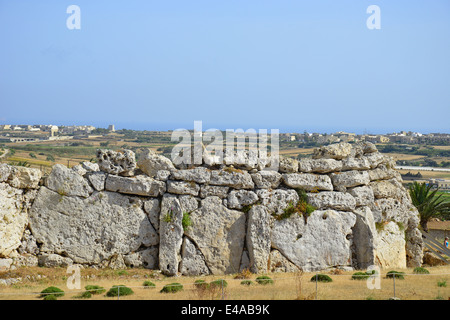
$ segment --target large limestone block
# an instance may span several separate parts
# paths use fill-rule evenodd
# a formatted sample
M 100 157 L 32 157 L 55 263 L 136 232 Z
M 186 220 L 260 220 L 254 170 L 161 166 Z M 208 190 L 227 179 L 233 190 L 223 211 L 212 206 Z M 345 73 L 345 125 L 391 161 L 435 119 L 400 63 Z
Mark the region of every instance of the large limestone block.
M 376 250 L 376 259 L 378 264 L 382 269 L 391 268 L 395 268 L 402 269 L 406 268 L 406 244 L 404 231 L 401 230 L 396 222 L 391 221 L 384 224 L 382 228 L 378 233 L 378 244 Z
M 77 263 L 97 264 L 118 254 L 126 254 L 133 251 L 137 251 L 141 246 L 152 246 L 159 243 L 158 235 L 150 223 L 147 216 L 143 210 L 142 200 L 138 198 L 110 192 L 94 192 L 91 197 L 87 198 L 63 196 L 45 187 L 41 187 L 29 213 L 29 226 L 32 233 L 38 243 L 42 243 L 40 252 L 49 252 L 66 255 Z
M 185 237 L 183 242 L 182 249 L 182 260 L 180 264 L 180 272 L 184 275 L 189 276 L 193 276 L 206 275 L 210 273 L 202 254 L 189 239 Z
M 353 231 L 353 242 L 356 259 L 355 264 L 358 269 L 367 269 L 368 267 L 376 265 L 376 250 L 378 242 L 377 236 L 377 232 L 374 218 L 370 208 L 366 206 L 362 206 L 354 211 L 356 218 L 356 222 Z
M 159 232 L 160 214 L 161 207 L 160 206 L 160 200 L 155 198 L 154 199 L 150 199 L 145 201 L 144 204 L 144 209 L 147 214 L 152 225 L 155 229 L 155 230 Z
M 203 255 L 206 263 L 212 274 L 226 274 L 235 273 L 239 271 L 241 257 L 244 245 L 246 218 L 243 212 L 235 210 L 231 210 L 222 205 L 222 200 L 217 197 L 209 197 L 202 200 L 200 208 L 191 213 L 192 226 L 186 233 L 199 249 Z
M 324 269 L 330 266 L 352 266 L 351 253 L 351 245 L 352 229 L 356 222 L 356 217 L 353 213 L 347 212 L 340 212 L 332 210 L 315 210 L 307 219 L 307 224 L 304 218 L 298 215 L 293 215 L 286 219 L 275 221 L 272 228 L 271 239 L 272 247 L 280 251 L 286 258 L 304 271 L 312 271 Z
M 131 268 L 136 267 L 143 267 L 147 269 L 158 269 L 158 249 L 155 245 L 154 247 L 146 248 L 146 249 L 131 253 L 122 257 L 126 266 Z
M 105 189 L 106 175 L 104 172 L 96 171 L 98 172 L 90 172 L 87 177 L 89 181 L 93 187 L 96 191 L 102 191 Z
M 183 210 L 177 195 L 165 194 L 162 199 L 161 203 L 160 224 L 159 231 L 160 235 L 159 254 L 159 263 L 161 272 L 167 275 L 173 276 L 177 274 L 179 270 L 179 265 L 181 261 L 181 252 L 180 252 L 182 244 L 184 231 L 182 226 Z
M 349 157 L 342 160 L 342 169 L 343 171 L 354 170 L 369 170 L 371 167 L 369 160 L 365 157 L 356 158 L 352 157 Z
M 257 202 L 259 198 L 258 198 L 257 194 L 252 191 L 248 190 L 232 190 L 228 195 L 227 207 L 231 209 L 241 209 L 245 206 L 251 205 Z
M 269 214 L 273 214 L 278 215 L 283 213 L 283 211 L 289 204 L 296 205 L 299 200 L 299 197 L 296 191 L 291 189 L 260 189 L 256 191 L 261 204 L 265 206 L 269 213 Z
M 231 187 L 237 189 L 254 189 L 254 183 L 252 179 L 250 174 L 246 171 L 244 171 L 232 168 L 228 168 L 224 169 L 211 171 L 210 185 L 226 186 Z
M 352 145 L 344 142 L 345 143 L 341 143 L 333 144 L 327 146 L 323 146 L 319 148 L 314 150 L 313 158 L 316 159 L 325 158 L 329 158 L 333 159 L 340 160 L 347 157 L 351 155 L 352 151 Z
M 350 211 L 356 208 L 356 201 L 354 197 L 348 193 L 337 192 L 329 191 L 323 191 L 325 192 L 313 193 L 307 193 L 308 203 L 318 209 L 332 209 L 346 211 Z
M 341 171 L 342 167 L 342 162 L 337 160 L 331 159 L 301 159 L 299 162 L 299 167 L 298 171 L 305 173 L 326 173 L 338 171 Z
M 257 188 L 262 188 L 266 189 L 271 188 L 276 188 L 280 185 L 281 181 L 281 174 L 278 172 L 271 170 L 264 170 L 254 173 L 252 173 L 251 176 Z
M 174 180 L 180 180 L 199 183 L 201 184 L 205 184 L 209 183 L 211 175 L 211 171 L 208 169 L 204 167 L 198 167 L 191 169 L 175 170 L 171 172 L 171 179 Z
M 10 173 L 8 182 L 12 187 L 24 189 L 34 189 L 38 188 L 40 180 L 42 176 L 42 172 L 38 169 L 19 166 L 10 166 Z
M 47 178 L 45 183 L 46 187 L 62 195 L 67 196 L 78 196 L 87 198 L 93 191 L 88 182 L 81 176 L 74 171 L 60 164 L 54 165 L 50 174 Z
M 7 257 L 16 249 L 21 245 L 21 239 L 26 225 L 28 221 L 27 213 L 24 207 L 23 198 L 24 200 L 23 190 L 14 188 L 5 183 L 0 183 L 0 257 Z
M 140 175 L 135 177 L 124 177 L 113 175 L 108 175 L 105 185 L 105 189 L 109 191 L 118 192 L 128 194 L 145 196 L 156 197 L 163 194 L 166 190 L 166 186 L 164 182 L 148 177 L 144 175 Z
M 300 270 L 296 265 L 291 262 L 278 251 L 278 250 L 275 249 L 270 252 L 269 259 L 270 263 L 268 268 L 270 272 L 296 272 Z
M 266 273 L 268 270 L 268 262 L 271 248 L 270 229 L 270 217 L 265 207 L 261 205 L 254 205 L 248 213 L 248 224 L 246 240 L 247 248 L 249 255 L 251 271 L 255 273 Z
M 194 182 L 182 181 L 178 181 L 168 180 L 167 183 L 167 192 L 176 194 L 185 195 L 191 195 L 196 196 L 198 195 L 200 190 L 200 186 Z
M 402 179 L 400 173 L 395 170 L 387 168 L 385 165 L 380 165 L 380 166 L 372 170 L 368 170 L 369 177 L 371 181 L 382 180 L 394 179 L 394 178 L 401 182 Z
M 135 153 L 133 151 L 124 149 L 117 151 L 103 149 L 99 149 L 97 152 L 97 160 L 99 168 L 101 171 L 115 175 L 132 176 L 136 167 Z
M 175 168 L 171 160 L 164 156 L 157 154 L 150 149 L 143 149 L 138 155 L 138 159 L 137 164 L 140 169 L 146 174 L 150 177 L 155 177 L 158 171 L 161 170 L 173 171 Z
M 364 185 L 368 185 L 370 181 L 369 175 L 368 175 L 367 171 L 361 171 L 354 170 L 338 173 L 331 173 L 330 176 L 332 183 L 336 190 L 345 192 L 347 187 L 348 188 Z
M 292 188 L 298 188 L 302 189 L 306 191 L 321 191 L 319 190 L 331 191 L 333 190 L 333 186 L 331 182 L 330 177 L 326 175 L 322 175 L 303 173 L 286 173 L 282 175 L 283 182 L 288 186 Z
M 402 184 L 398 180 L 394 179 L 388 180 L 374 181 L 369 184 L 373 191 L 374 195 L 376 199 L 383 198 L 392 198 L 400 200 L 404 197 L 404 190 Z
M 348 193 L 354 197 L 356 202 L 356 206 L 366 206 L 371 204 L 374 200 L 374 196 L 372 188 L 368 186 L 359 186 L 361 187 L 356 187 L 348 189 Z
M 11 166 L 8 165 L 4 163 L 0 163 L 0 182 L 5 182 L 9 179 L 11 172 Z
M 212 196 L 216 196 L 222 199 L 226 198 L 228 194 L 229 187 L 223 186 L 203 185 L 201 185 L 200 194 L 200 198 L 204 198 Z
M 298 172 L 298 160 L 286 157 L 280 156 L 279 159 L 279 171 L 283 173 L 293 173 Z

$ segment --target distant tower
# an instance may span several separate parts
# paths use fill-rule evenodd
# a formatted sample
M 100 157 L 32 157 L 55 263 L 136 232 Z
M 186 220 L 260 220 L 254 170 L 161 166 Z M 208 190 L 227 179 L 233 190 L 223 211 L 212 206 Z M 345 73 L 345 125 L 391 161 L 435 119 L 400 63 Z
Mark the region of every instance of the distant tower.
M 110 132 L 115 132 L 115 128 L 114 125 L 110 125 L 109 124 L 108 129 Z

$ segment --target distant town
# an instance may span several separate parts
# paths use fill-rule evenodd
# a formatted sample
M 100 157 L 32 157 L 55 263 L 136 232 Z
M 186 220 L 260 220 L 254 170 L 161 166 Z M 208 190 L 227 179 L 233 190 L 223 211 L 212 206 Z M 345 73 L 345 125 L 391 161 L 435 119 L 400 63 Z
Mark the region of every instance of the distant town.
M 382 134 L 359 134 L 339 131 L 339 132 L 329 134 L 323 133 L 310 133 L 305 131 L 302 133 L 280 133 L 280 141 L 289 142 L 293 142 L 312 146 L 328 144 L 338 142 L 349 142 L 366 141 L 374 143 L 420 144 L 443 145 L 450 145 L 450 133 L 433 133 L 423 134 L 418 132 L 404 131 Z M 78 138 L 87 138 L 91 135 L 105 134 L 116 131 L 114 125 L 109 125 L 108 128 L 97 128 L 91 125 L 71 126 L 41 125 L 6 125 L 0 125 L 0 141 L 7 142 L 30 142 L 46 140 L 60 140 Z

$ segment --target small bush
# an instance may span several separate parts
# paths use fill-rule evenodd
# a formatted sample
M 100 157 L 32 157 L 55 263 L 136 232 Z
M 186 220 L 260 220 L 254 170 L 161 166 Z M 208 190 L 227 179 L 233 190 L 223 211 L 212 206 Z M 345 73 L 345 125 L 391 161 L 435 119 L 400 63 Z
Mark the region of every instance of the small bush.
M 398 279 L 403 280 L 404 278 L 404 273 L 402 272 L 394 271 L 390 271 L 386 274 L 386 278 L 393 278 L 395 274 L 395 279 Z
M 253 284 L 255 284 L 250 280 L 244 280 L 239 284 L 249 286 Z
M 179 283 L 173 283 L 166 285 L 162 288 L 160 292 L 163 293 L 175 293 L 179 291 L 183 290 L 183 285 Z
M 64 291 L 59 288 L 52 286 L 41 291 L 41 295 L 40 296 L 41 298 L 45 298 L 47 296 L 53 295 L 55 298 L 64 296 Z
M 250 279 L 252 276 L 252 272 L 247 268 L 243 269 L 242 271 L 235 275 L 234 279 Z
M 445 280 L 441 280 L 443 281 L 438 281 L 437 283 L 438 287 L 447 287 L 447 281 Z
M 92 293 L 88 291 L 86 291 L 82 293 L 79 297 L 84 299 L 88 299 L 92 297 Z
M 85 285 L 85 290 L 93 295 L 100 294 L 106 292 L 106 289 L 97 285 L 87 285 L 86 287 Z
M 364 280 L 368 279 L 371 275 L 375 274 L 375 270 L 370 270 L 372 271 L 360 272 L 355 272 L 352 276 L 352 280 Z
M 207 289 L 209 288 L 209 284 L 204 280 L 196 280 L 194 283 L 195 288 L 198 289 Z
M 149 281 L 144 281 L 143 285 L 146 289 L 149 288 L 155 288 L 156 286 L 153 282 Z
M 322 274 L 317 274 L 312 277 L 310 281 L 313 282 L 317 282 L 315 281 L 322 282 L 332 282 L 332 280 L 328 275 Z
M 112 287 L 106 294 L 107 297 L 113 297 L 130 295 L 134 294 L 134 293 L 132 289 L 122 285 L 116 285 Z
M 186 212 L 183 212 L 182 223 L 183 230 L 186 231 L 192 226 L 192 221 L 190 217 L 190 213 Z
M 46 295 L 43 299 L 44 300 L 57 300 L 57 297 L 55 295 L 49 294 L 50 295 Z
M 220 279 L 210 282 L 210 286 L 214 288 L 215 287 L 222 287 L 222 285 L 225 289 L 226 288 L 228 284 L 227 284 L 226 280 L 222 279 Z
M 414 267 L 413 273 L 416 274 L 427 274 L 431 273 L 425 268 L 421 267 L 416 267 L 415 269 Z
M 270 277 L 266 276 L 260 276 L 256 278 L 256 282 L 259 284 L 263 285 L 272 284 L 274 283 L 272 279 Z

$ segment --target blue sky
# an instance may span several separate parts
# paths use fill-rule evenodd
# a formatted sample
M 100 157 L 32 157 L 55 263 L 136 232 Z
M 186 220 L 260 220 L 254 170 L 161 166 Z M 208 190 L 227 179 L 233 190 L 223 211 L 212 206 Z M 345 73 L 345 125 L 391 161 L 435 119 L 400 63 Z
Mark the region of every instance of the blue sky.
M 195 120 L 203 120 L 203 128 L 236 129 L 278 129 L 282 132 L 329 132 L 342 131 L 380 133 L 404 130 L 424 132 L 450 132 L 450 4 L 449 0 L 405 1 L 356 0 L 350 1 L 225 0 L 121 1 L 24 1 L 0 0 L 0 124 L 39 124 L 74 125 L 89 124 L 101 127 L 113 124 L 118 128 L 157 130 L 192 128 Z M 81 8 L 81 30 L 70 30 L 66 27 L 67 7 L 74 4 Z M 374 4 L 381 8 L 381 30 L 370 30 L 366 27 L 367 7 Z

